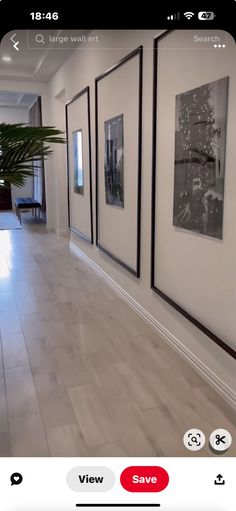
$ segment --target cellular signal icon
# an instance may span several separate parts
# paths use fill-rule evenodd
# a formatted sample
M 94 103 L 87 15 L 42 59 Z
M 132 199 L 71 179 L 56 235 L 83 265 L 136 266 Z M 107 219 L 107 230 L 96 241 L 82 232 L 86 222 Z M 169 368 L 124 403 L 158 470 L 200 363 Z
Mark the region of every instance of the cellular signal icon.
M 189 21 L 194 15 L 194 13 L 189 11 L 187 12 L 185 12 L 184 15 Z
M 167 16 L 167 20 L 180 20 L 180 12 L 178 12 Z

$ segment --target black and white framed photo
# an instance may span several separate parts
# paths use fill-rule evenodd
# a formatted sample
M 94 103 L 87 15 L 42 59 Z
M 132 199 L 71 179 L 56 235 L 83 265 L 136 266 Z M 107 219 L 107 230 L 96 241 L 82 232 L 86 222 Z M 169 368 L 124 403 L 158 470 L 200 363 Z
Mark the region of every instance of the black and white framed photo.
M 123 154 L 124 150 L 123 131 L 123 114 L 117 116 L 104 122 L 105 134 L 105 158 L 104 162 L 105 182 L 105 187 L 106 203 L 118 206 L 119 207 L 124 207 L 124 177 L 123 173 L 124 163 L 124 158 Z
M 141 208 L 141 157 L 142 135 L 142 70 L 143 48 L 140 46 L 125 57 L 119 62 L 95 79 L 96 165 L 96 244 L 102 251 L 138 278 L 140 275 L 140 230 Z
M 230 355 L 236 359 L 235 342 L 235 315 L 233 306 L 235 290 L 232 286 L 233 263 L 232 248 L 235 235 L 232 230 L 233 200 L 233 189 L 235 178 L 229 155 L 234 149 L 234 117 L 236 113 L 236 102 L 232 93 L 231 82 L 234 78 L 233 50 L 226 63 L 223 53 L 217 56 L 217 66 L 212 67 L 212 50 L 209 46 L 202 51 L 196 51 L 193 31 L 167 31 L 154 40 L 153 115 L 152 216 L 151 269 L 151 287 L 155 292 Z
M 93 226 L 92 203 L 92 187 L 91 164 L 91 138 L 90 115 L 90 89 L 87 87 L 81 91 L 66 104 L 66 119 L 67 141 L 67 163 L 68 185 L 68 196 L 69 222 L 70 230 L 76 233 L 81 237 L 93 244 Z
M 175 158 L 173 222 L 175 226 L 220 239 L 223 237 L 224 182 L 225 166 L 225 153 L 228 87 L 228 76 L 200 86 L 194 89 L 176 95 L 175 134 Z

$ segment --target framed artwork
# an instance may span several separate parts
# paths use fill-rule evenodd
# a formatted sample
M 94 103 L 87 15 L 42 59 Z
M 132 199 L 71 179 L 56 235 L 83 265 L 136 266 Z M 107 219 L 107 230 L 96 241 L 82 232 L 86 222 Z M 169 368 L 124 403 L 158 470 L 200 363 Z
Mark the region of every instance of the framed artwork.
M 142 134 L 142 74 L 143 48 L 140 46 L 95 79 L 95 118 L 96 140 L 96 245 L 107 255 L 135 276 L 140 277 L 140 231 L 141 209 L 141 156 Z
M 229 138 L 232 146 L 234 124 L 231 118 L 231 110 L 227 108 L 230 101 L 230 74 L 233 69 L 234 63 L 230 61 L 226 76 L 224 55 L 218 56 L 217 65 L 213 70 L 211 65 L 212 51 L 197 52 L 193 44 L 193 31 L 171 30 L 154 39 L 153 112 L 152 198 L 151 277 L 151 289 L 167 303 L 167 308 L 171 306 L 231 356 L 236 359 L 235 342 L 235 321 L 232 302 L 232 273 L 233 269 L 231 219 L 232 184 L 234 177 L 231 167 L 227 166 Z M 223 317 L 228 319 L 222 322 Z
M 223 235 L 224 182 L 225 166 L 225 154 L 228 84 L 228 76 L 216 81 L 205 84 L 197 88 L 176 95 L 175 132 L 175 159 L 173 225 L 209 236 L 222 239 Z
M 105 182 L 105 189 L 106 203 L 120 207 L 124 207 L 124 184 L 123 173 L 124 159 L 123 152 L 124 148 L 123 135 L 123 114 L 108 120 L 104 122 L 105 140 L 105 158 L 104 162 Z
M 75 193 L 84 194 L 84 179 L 83 158 L 83 154 L 82 133 L 82 129 L 78 130 L 73 132 L 73 154 L 74 158 L 73 162 L 74 166 L 74 191 Z
M 74 96 L 66 105 L 66 121 L 67 143 L 67 167 L 68 189 L 68 208 L 69 224 L 70 230 L 77 234 L 86 241 L 93 243 L 93 220 L 92 197 L 91 141 L 90 108 L 90 89 L 87 87 Z

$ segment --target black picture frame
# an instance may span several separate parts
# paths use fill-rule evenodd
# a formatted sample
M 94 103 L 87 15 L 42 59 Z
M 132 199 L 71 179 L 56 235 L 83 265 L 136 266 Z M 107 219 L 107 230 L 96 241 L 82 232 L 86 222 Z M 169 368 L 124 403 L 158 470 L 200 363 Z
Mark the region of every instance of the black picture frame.
M 142 154 L 142 100 L 143 78 L 143 46 L 139 46 L 102 74 L 95 78 L 95 140 L 96 162 L 96 245 L 98 248 L 132 274 L 138 278 L 140 277 L 140 253 L 141 231 L 141 176 Z M 137 207 L 136 252 L 136 263 L 135 268 L 131 267 L 104 247 L 102 245 L 99 241 L 99 190 L 98 192 L 99 184 L 99 162 L 98 147 L 99 143 L 98 138 L 98 85 L 100 81 L 105 79 L 109 75 L 137 56 L 139 59 L 138 93 L 138 157 L 137 180 Z
M 94 241 L 93 224 L 93 206 L 92 183 L 92 166 L 91 143 L 91 122 L 90 95 L 90 88 L 91 87 L 87 86 L 75 95 L 71 100 L 67 102 L 65 106 L 66 126 L 66 132 L 67 154 L 67 186 L 68 208 L 68 215 L 69 229 L 83 239 L 87 241 L 92 245 Z M 84 95 L 84 93 L 87 97 L 87 102 L 88 124 L 88 137 L 89 159 L 89 191 L 90 213 L 90 236 L 88 236 L 76 229 L 71 225 L 70 197 L 70 176 L 69 169 L 70 171 L 69 163 L 70 165 L 69 152 L 69 122 L 68 107 L 74 102 Z
M 169 35 L 174 30 L 168 30 L 155 38 L 154 37 L 153 52 L 153 99 L 152 144 L 152 192 L 151 215 L 151 283 L 151 289 L 164 300 L 188 320 L 234 359 L 236 359 L 236 351 L 224 340 L 219 337 L 202 323 L 193 316 L 179 304 L 176 302 L 155 284 L 155 270 L 157 266 L 155 250 L 156 242 L 156 178 L 158 170 L 156 163 L 157 150 L 156 146 L 157 126 L 157 94 L 158 72 L 158 45 L 161 40 Z

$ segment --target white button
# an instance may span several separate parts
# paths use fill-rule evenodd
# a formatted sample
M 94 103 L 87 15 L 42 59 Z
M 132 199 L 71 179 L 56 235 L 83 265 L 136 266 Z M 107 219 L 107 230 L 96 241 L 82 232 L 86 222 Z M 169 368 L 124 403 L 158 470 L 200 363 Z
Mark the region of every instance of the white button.
M 192 428 L 186 432 L 183 438 L 183 442 L 186 448 L 192 451 L 197 451 L 203 448 L 205 444 L 205 437 L 204 433 L 200 430 L 195 428 Z
M 105 492 L 109 490 L 114 486 L 115 482 L 115 476 L 111 469 L 106 467 L 96 466 L 85 466 L 87 467 L 81 466 L 83 467 L 75 467 L 70 470 L 67 476 L 67 483 L 70 488 L 75 491 L 82 492 Z
M 232 439 L 231 435 L 227 430 L 220 428 L 213 431 L 210 436 L 210 444 L 212 448 L 216 451 L 224 452 L 229 449 L 230 445 L 231 447 Z

